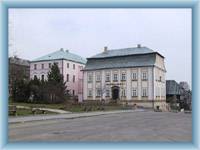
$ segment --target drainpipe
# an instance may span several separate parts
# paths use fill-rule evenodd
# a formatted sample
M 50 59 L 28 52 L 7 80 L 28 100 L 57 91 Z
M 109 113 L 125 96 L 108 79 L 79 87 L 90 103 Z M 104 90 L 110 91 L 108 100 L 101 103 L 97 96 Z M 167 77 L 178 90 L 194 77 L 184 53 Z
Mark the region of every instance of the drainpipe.
M 153 84 L 153 96 L 152 105 L 154 111 L 154 95 L 155 97 L 154 92 L 154 87 L 155 89 L 154 84 L 154 74 L 155 76 L 154 71 L 154 67 L 152 68 L 153 70 L 152 69 L 153 75 L 153 82 L 152 80 Z

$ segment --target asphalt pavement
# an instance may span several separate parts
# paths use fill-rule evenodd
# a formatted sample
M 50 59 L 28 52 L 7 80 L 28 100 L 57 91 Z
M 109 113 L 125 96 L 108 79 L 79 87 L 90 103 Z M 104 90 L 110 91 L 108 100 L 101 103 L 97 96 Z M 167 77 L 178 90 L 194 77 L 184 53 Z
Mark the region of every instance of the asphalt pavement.
M 104 115 L 97 114 L 89 117 L 75 117 L 70 119 L 65 117 L 61 118 L 45 120 L 28 121 L 23 123 L 18 122 L 16 123 L 9 123 L 9 141 L 34 141 L 38 142 L 49 141 L 146 141 L 166 141 L 175 142 L 184 141 L 192 142 L 192 114 L 186 114 L 182 112 L 179 113 L 165 112 L 141 111 L 139 112 L 130 112 L 112 113 Z

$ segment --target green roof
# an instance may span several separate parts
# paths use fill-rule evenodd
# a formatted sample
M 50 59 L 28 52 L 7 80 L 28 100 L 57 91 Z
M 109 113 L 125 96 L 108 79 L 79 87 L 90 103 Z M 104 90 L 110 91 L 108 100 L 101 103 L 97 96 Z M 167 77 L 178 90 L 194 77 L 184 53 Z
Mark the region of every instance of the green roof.
M 87 61 L 86 59 L 78 55 L 71 53 L 67 50 L 60 49 L 60 50 L 54 52 L 32 60 L 32 62 L 42 61 L 46 61 L 57 60 L 62 59 L 72 61 L 79 63 L 85 64 Z

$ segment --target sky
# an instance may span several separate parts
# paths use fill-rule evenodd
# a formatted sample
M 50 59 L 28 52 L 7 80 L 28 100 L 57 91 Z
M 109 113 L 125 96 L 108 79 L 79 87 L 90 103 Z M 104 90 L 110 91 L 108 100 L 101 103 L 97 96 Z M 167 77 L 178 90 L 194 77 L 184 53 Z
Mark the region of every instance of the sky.
M 35 9 L 21 9 L 9 9 L 9 56 L 17 55 L 18 57 L 31 60 L 62 48 L 67 49 L 71 52 L 87 58 L 103 51 L 104 46 L 106 46 L 110 49 L 117 49 L 122 48 L 135 47 L 140 44 L 160 53 L 165 57 L 165 63 L 167 71 L 166 76 L 166 80 L 187 81 L 191 88 L 191 62 L 192 58 L 191 54 L 192 50 L 191 24 L 191 9 L 115 9 Z

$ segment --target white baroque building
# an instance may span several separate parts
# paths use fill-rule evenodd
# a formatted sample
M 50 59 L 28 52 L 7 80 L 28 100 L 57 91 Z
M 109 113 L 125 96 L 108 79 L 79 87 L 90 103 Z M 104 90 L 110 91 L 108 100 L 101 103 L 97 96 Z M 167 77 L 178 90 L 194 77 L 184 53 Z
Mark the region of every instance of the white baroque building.
M 159 108 L 165 110 L 166 108 L 166 85 L 165 76 L 166 72 L 164 60 L 164 57 L 160 54 L 146 47 L 141 47 L 139 44 L 137 47 L 112 50 L 108 50 L 106 46 L 103 52 L 94 56 L 89 58 L 83 71 L 84 80 L 83 87 L 83 101 L 100 100 L 98 101 L 105 100 L 106 102 L 115 101 L 118 103 L 153 108 L 157 108 L 159 105 Z
M 51 68 L 51 66 L 54 62 L 55 63 L 58 65 L 60 72 L 63 76 L 65 83 L 66 81 L 67 91 L 68 89 L 71 94 L 71 95 L 78 96 L 79 103 L 80 101 L 81 103 L 83 96 L 83 89 L 82 91 L 83 85 L 83 73 L 81 70 L 85 67 L 86 59 L 83 58 L 75 54 L 69 52 L 69 50 L 65 50 L 62 48 L 59 50 L 41 57 L 35 59 L 31 61 L 30 66 L 30 78 L 33 79 L 36 77 L 39 79 L 44 80 L 48 79 L 47 78 L 47 75 Z

